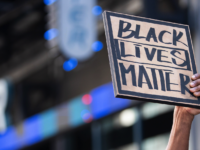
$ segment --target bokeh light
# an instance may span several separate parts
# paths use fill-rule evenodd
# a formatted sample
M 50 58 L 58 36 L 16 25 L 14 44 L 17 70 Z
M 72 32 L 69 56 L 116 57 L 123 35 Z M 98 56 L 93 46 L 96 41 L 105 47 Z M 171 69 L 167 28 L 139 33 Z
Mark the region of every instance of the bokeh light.
M 92 47 L 93 51 L 97 52 L 101 50 L 102 50 L 103 46 L 103 43 L 99 41 L 95 41 L 92 45 Z
M 52 29 L 51 29 L 45 32 L 44 34 L 44 38 L 47 40 L 51 40 L 55 38 L 58 34 L 58 30 L 54 28 Z
M 81 113 L 82 118 L 85 123 L 88 123 L 92 121 L 93 119 L 92 114 L 87 110 L 83 110 Z
M 87 105 L 91 104 L 92 100 L 92 96 L 89 94 L 85 94 L 84 96 L 83 94 L 82 101 L 85 105 Z
M 99 6 L 94 6 L 92 10 L 92 13 L 96 16 L 100 15 L 102 12 L 102 8 Z
M 135 110 L 130 108 L 128 109 L 126 109 L 122 111 L 119 115 L 119 122 L 122 126 L 127 127 L 131 126 L 135 123 L 137 119 L 137 115 Z
M 68 60 L 63 63 L 63 69 L 66 71 L 70 71 L 74 69 L 74 67 L 75 69 L 78 64 L 78 61 L 76 59 L 72 58 Z
M 53 4 L 56 0 L 44 0 L 44 4 L 49 5 Z

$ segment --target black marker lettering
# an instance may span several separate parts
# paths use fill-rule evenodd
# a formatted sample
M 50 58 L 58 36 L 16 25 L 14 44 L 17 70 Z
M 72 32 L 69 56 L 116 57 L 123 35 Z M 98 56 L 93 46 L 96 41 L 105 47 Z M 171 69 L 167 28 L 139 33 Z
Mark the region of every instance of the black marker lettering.
M 168 42 L 163 42 L 163 35 L 166 33 L 172 34 L 170 32 L 163 30 L 165 31 L 161 31 L 158 37 L 159 41 L 165 44 L 173 44 L 169 42 L 167 43 Z
M 158 42 L 157 39 L 156 35 L 155 30 L 154 28 L 150 28 L 150 29 L 147 35 L 146 40 L 149 41 L 150 41 L 151 38 L 153 38 L 154 42 Z
M 158 90 L 157 78 L 156 75 L 155 68 L 151 68 L 152 75 L 153 79 L 154 89 L 157 89 Z
M 139 35 L 140 29 L 140 25 L 136 25 L 136 30 L 134 31 L 135 30 L 130 30 L 131 26 L 131 23 L 120 20 L 119 26 L 118 37 L 127 39 L 128 38 L 135 37 L 137 39 L 144 38 L 146 37 L 140 37 Z M 122 33 L 125 32 L 131 32 L 129 35 L 122 37 Z M 124 24 L 128 24 L 125 26 L 124 28 Z
M 181 88 L 181 93 L 185 95 L 185 91 L 186 91 L 192 95 L 189 90 L 186 86 L 190 81 L 190 77 L 186 75 L 180 73 L 180 82 L 181 86 L 180 84 Z M 185 78 L 185 79 L 184 80 L 184 78 Z
M 183 36 L 183 32 L 180 31 L 178 35 L 177 34 L 176 30 L 174 28 L 173 33 L 173 45 L 175 45 L 176 47 L 177 43 L 178 42 L 179 42 L 185 45 L 186 47 L 187 45 L 186 44 L 180 41 L 179 41 L 182 36 Z
M 175 90 L 171 90 L 170 85 L 172 84 L 173 85 L 177 85 L 179 84 L 171 83 L 170 82 L 170 74 L 174 74 L 173 73 L 167 72 L 165 72 L 166 76 L 166 85 L 167 91 L 181 92 L 182 91 Z
M 182 67 L 187 66 L 187 70 L 191 70 L 190 64 L 189 55 L 187 51 L 185 51 L 185 56 L 186 60 L 183 59 L 175 55 L 177 53 L 181 54 L 178 50 L 174 50 L 170 52 L 172 53 L 171 54 L 175 57 L 182 60 L 183 61 L 185 61 L 181 64 L 177 64 L 177 63 L 176 59 L 172 58 L 172 62 L 176 65 Z
M 163 57 L 168 58 L 167 56 L 162 55 L 162 52 L 169 52 L 165 50 L 157 50 L 157 61 L 161 62 L 172 63 L 168 61 L 164 61 L 160 59 Z
M 123 85 L 127 85 L 125 74 L 131 72 L 132 80 L 132 85 L 135 86 L 136 86 L 136 79 L 135 70 L 135 66 L 134 65 L 130 65 L 128 69 L 125 68 L 123 64 L 124 63 L 119 63 L 121 71 L 122 81 Z
M 158 71 L 159 71 L 160 78 L 161 86 L 161 90 L 164 91 L 165 91 L 165 82 L 164 78 L 163 71 L 159 69 Z
M 125 47 L 124 42 L 120 42 L 121 52 L 121 56 L 124 57 L 132 56 L 135 57 L 134 55 L 126 55 L 125 52 Z
M 140 58 L 140 47 L 136 46 L 135 49 L 136 57 Z
M 143 65 L 140 65 L 139 68 L 139 73 L 138 86 L 141 87 L 142 87 L 142 84 L 144 83 L 148 85 L 149 89 L 153 89 L 153 88 L 150 81 L 149 77 Z M 146 82 L 142 82 L 143 80 L 143 75 L 145 77 L 146 81 Z
M 152 48 L 152 49 L 151 53 L 150 53 L 148 48 L 144 47 L 148 61 L 149 59 L 151 62 L 155 54 L 156 50 L 156 48 Z

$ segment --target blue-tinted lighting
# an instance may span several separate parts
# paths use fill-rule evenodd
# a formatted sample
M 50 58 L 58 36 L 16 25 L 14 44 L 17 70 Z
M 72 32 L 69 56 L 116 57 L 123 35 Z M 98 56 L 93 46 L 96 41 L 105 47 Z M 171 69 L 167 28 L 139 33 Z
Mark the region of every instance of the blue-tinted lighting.
M 96 16 L 100 15 L 102 12 L 102 8 L 99 6 L 94 6 L 92 10 L 92 13 Z
M 112 113 L 127 107 L 130 105 L 130 100 L 123 99 L 119 98 L 115 98 L 114 96 L 114 92 L 113 88 L 112 83 L 107 83 L 109 84 L 105 84 L 91 91 L 91 93 L 90 93 L 93 99 L 92 103 L 91 104 L 91 108 L 92 114 L 94 118 L 94 119 L 98 119 L 108 115 Z
M 78 61 L 76 59 L 72 58 L 70 59 L 69 60 L 64 62 L 63 67 L 64 70 L 66 71 L 70 71 L 74 69 L 78 64 Z
M 55 38 L 58 34 L 58 30 L 54 28 L 52 29 L 51 29 L 45 32 L 44 34 L 44 38 L 47 40 L 51 40 Z
M 44 0 L 44 2 L 46 5 L 50 5 L 54 3 L 56 0 Z
M 81 113 L 82 118 L 84 121 L 84 122 L 88 123 L 92 121 L 93 118 L 91 113 L 87 110 L 83 110 Z
M 90 114 L 90 112 L 89 111 L 85 109 L 85 111 L 84 109 L 81 113 L 82 118 L 84 118 L 85 113 L 86 114 Z
M 92 45 L 92 50 L 96 52 L 100 51 L 103 47 L 103 43 L 99 41 L 95 41 Z
M 56 119 L 57 121 L 56 111 L 53 109 L 46 111 L 39 115 L 41 122 L 41 130 L 43 138 L 45 138 L 49 137 L 53 135 L 57 132 L 57 124 Z
M 0 150 L 9 150 L 13 149 L 11 150 L 19 149 L 20 145 L 21 146 L 19 142 L 19 138 L 18 138 L 16 130 L 12 127 L 8 127 L 10 128 L 7 128 L 6 132 L 4 132 L 4 133 L 0 135 L 0 144 L 1 142 L 0 146 Z
M 38 142 L 42 140 L 41 124 L 41 119 L 40 121 L 39 115 L 34 115 L 36 116 L 33 116 L 25 120 L 24 124 L 23 122 L 24 132 L 23 137 L 21 137 L 21 140 L 25 142 L 24 143 L 27 145 L 30 145 Z
M 67 108 L 68 106 L 68 112 L 69 118 L 68 122 L 70 126 L 75 127 L 84 123 L 82 117 L 82 111 L 85 110 L 86 110 L 86 108 L 84 104 L 83 104 L 81 100 L 82 96 L 78 96 L 80 97 L 77 97 L 73 99 L 69 102 Z

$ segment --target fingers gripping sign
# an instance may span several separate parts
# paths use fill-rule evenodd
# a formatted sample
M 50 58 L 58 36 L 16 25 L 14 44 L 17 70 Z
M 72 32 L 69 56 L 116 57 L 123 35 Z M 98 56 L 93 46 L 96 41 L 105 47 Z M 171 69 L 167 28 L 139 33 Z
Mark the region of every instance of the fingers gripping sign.
M 200 73 L 198 73 L 196 74 L 191 77 L 192 81 L 190 84 L 190 88 L 191 86 L 190 91 L 192 93 L 193 93 L 194 96 L 199 97 L 200 95 Z M 198 114 L 200 114 L 200 109 L 189 108 L 185 108 L 186 111 L 190 114 L 194 116 Z
M 190 88 L 190 93 L 191 91 L 194 95 L 195 96 L 197 97 L 200 96 L 200 74 L 198 73 L 194 75 L 190 78 L 193 80 L 190 84 L 191 90 Z

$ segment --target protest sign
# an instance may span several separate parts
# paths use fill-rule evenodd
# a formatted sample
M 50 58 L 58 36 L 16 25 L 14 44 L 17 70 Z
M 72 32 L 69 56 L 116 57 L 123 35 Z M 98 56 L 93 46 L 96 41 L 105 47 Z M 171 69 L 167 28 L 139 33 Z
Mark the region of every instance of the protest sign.
M 115 96 L 125 98 L 169 104 L 185 106 L 199 108 L 200 100 L 191 94 L 189 90 L 189 84 L 191 81 L 191 76 L 197 72 L 189 29 L 187 25 L 173 23 L 157 20 L 140 17 L 105 11 L 103 15 L 104 25 L 106 35 L 108 51 Z

